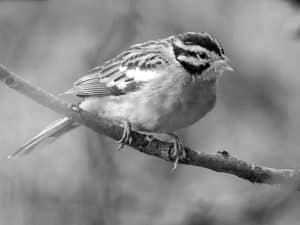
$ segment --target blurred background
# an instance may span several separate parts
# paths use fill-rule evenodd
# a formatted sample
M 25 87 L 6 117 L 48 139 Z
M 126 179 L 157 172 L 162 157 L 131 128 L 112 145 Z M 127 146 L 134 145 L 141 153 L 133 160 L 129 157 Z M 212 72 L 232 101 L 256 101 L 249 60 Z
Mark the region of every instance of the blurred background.
M 300 13 L 297 1 L 289 2 L 281 0 L 188 0 L 184 1 L 174 0 L 84 0 L 30 0 L 7 1 L 0 0 L 0 62 L 29 81 L 53 93 L 59 93 L 71 87 L 72 83 L 87 71 L 125 49 L 131 44 L 167 36 L 186 31 L 206 31 L 216 36 L 235 65 L 237 72 L 224 75 L 220 81 L 217 107 L 203 119 L 187 129 L 179 132 L 185 143 L 198 151 L 215 152 L 219 150 L 226 150 L 236 157 L 270 167 L 285 168 L 300 168 L 300 101 Z M 6 160 L 6 156 L 52 121 L 60 116 L 2 85 L 0 89 L 0 145 L 0 225 L 85 225 L 112 224 L 145 225 L 150 224 L 165 225 L 170 224 L 205 225 L 276 224 L 299 225 L 300 195 L 274 186 L 253 184 L 230 175 L 213 172 L 206 169 L 180 165 L 175 174 L 171 172 L 172 164 L 127 148 L 120 152 L 114 151 L 116 144 L 86 128 L 77 129 L 42 150 L 17 160 Z

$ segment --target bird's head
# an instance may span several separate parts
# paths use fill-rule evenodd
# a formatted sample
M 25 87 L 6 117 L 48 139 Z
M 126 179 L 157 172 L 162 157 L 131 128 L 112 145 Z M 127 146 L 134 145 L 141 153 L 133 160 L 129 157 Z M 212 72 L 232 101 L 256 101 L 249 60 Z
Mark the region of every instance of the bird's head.
M 177 61 L 191 74 L 199 79 L 205 80 L 209 80 L 218 78 L 224 71 L 233 71 L 234 69 L 229 60 L 224 53 L 224 50 L 218 41 L 213 37 L 206 33 L 187 32 L 174 36 L 173 43 L 173 47 L 175 56 Z

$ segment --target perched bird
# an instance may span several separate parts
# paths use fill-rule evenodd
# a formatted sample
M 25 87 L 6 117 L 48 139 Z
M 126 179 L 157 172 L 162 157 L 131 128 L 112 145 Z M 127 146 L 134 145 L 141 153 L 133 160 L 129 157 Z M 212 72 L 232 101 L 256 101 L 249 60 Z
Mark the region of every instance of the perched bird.
M 95 68 L 74 83 L 74 87 L 64 93 L 76 95 L 81 98 L 79 108 L 113 120 L 120 121 L 124 128 L 123 136 L 119 142 L 121 147 L 130 140 L 131 129 L 142 132 L 159 133 L 169 134 L 174 144 L 173 156 L 175 160 L 174 169 L 183 151 L 183 142 L 172 132 L 193 124 L 207 114 L 215 105 L 218 79 L 224 71 L 233 69 L 220 44 L 215 38 L 206 33 L 187 32 L 162 39 L 134 45 L 114 58 L 105 62 L 102 66 Z M 14 157 L 24 153 L 28 153 L 41 144 L 50 139 L 56 138 L 78 126 L 70 118 L 66 117 L 54 122 L 10 156 Z

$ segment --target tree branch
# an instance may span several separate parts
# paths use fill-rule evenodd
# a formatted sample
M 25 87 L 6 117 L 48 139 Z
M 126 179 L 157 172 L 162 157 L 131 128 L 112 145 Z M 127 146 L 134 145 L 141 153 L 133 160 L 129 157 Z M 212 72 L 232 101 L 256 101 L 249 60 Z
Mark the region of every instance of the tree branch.
M 180 158 L 179 163 L 189 165 L 207 168 L 219 172 L 228 173 L 239 177 L 254 183 L 278 184 L 285 185 L 292 185 L 296 190 L 300 191 L 300 171 L 292 169 L 276 169 L 257 165 L 240 160 L 232 156 L 226 151 L 219 152 L 215 154 L 211 154 L 202 152 L 197 152 L 185 146 L 185 154 Z M 0 65 L 0 80 L 6 84 L 9 87 L 21 93 L 42 105 L 58 113 L 69 117 L 73 120 L 99 133 L 117 140 L 121 138 L 123 132 L 123 128 L 119 126 L 117 122 L 106 118 L 102 118 L 80 109 L 76 105 L 69 104 L 64 101 L 40 88 L 33 85 L 14 74 L 8 71 L 5 67 Z M 168 161 L 174 161 L 170 154 L 173 149 L 173 144 L 157 140 L 151 136 L 137 133 L 133 131 L 132 136 L 132 141 L 128 145 L 141 152 L 164 159 Z

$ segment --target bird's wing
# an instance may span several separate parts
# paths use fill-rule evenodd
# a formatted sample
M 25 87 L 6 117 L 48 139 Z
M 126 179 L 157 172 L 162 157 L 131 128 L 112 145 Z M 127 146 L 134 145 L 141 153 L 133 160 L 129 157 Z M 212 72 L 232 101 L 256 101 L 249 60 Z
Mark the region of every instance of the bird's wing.
M 123 95 L 137 90 L 143 86 L 146 83 L 158 78 L 162 74 L 161 71 L 170 62 L 164 57 L 164 53 L 160 49 L 151 47 L 151 45 L 156 43 L 149 42 L 147 46 L 146 43 L 133 46 L 126 51 L 111 60 L 107 61 L 101 67 L 97 67 L 90 71 L 84 76 L 75 82 L 73 88 L 66 92 L 82 97 L 93 96 L 100 96 L 98 97 L 113 95 Z

